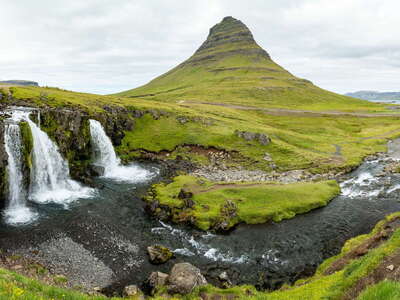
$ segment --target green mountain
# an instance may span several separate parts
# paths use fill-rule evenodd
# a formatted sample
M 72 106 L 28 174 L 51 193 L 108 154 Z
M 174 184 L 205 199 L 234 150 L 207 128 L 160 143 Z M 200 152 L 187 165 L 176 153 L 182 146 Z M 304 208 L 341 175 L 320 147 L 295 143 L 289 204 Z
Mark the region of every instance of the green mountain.
M 278 107 L 311 108 L 316 110 L 333 109 L 349 109 L 353 106 L 357 109 L 368 104 L 321 89 L 314 85 L 310 81 L 296 77 L 274 62 L 268 53 L 258 45 L 248 27 L 239 20 L 232 17 L 225 17 L 221 22 L 212 27 L 206 40 L 190 58 L 166 73 L 154 79 L 144 86 L 116 94 L 120 96 L 135 97 L 172 102 L 179 102 L 183 100 L 190 102 L 202 102 L 242 104 L 260 107 Z

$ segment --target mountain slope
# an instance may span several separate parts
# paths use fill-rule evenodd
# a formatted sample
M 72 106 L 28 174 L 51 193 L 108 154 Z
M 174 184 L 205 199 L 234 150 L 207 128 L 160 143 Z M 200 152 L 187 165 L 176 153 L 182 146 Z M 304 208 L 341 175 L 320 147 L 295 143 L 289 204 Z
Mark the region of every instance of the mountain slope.
M 204 102 L 242 104 L 261 107 L 276 107 L 309 108 L 318 110 L 329 109 L 357 110 L 370 109 L 374 105 L 368 103 L 326 91 L 319 88 L 307 80 L 297 78 L 273 61 L 267 52 L 258 45 L 249 29 L 240 21 L 231 17 L 227 17 L 211 28 L 207 39 L 195 53 L 187 60 L 168 72 L 156 78 L 147 84 L 138 88 L 119 93 L 118 96 L 136 97 L 173 102 L 179 102 L 183 100 L 190 102 Z

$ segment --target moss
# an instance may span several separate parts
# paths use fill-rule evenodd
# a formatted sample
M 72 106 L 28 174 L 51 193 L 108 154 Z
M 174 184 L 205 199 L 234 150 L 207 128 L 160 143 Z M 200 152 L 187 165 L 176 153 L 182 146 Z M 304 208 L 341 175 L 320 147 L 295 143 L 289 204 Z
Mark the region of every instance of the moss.
M 158 201 L 160 207 L 168 207 L 174 221 L 189 221 L 198 227 L 204 230 L 212 228 L 228 229 L 240 222 L 244 222 L 248 224 L 257 224 L 269 221 L 277 222 L 325 205 L 341 191 L 336 181 L 327 181 L 314 183 L 282 184 L 255 183 L 217 184 L 198 178 L 183 175 L 175 178 L 172 183 L 167 184 L 163 183 L 154 185 L 152 194 L 146 201 Z M 188 206 L 187 199 L 181 199 L 182 188 L 194 195 L 188 200 L 194 203 Z
M 23 154 L 26 166 L 30 169 L 32 168 L 32 160 L 33 142 L 33 138 L 31 130 L 29 124 L 26 122 L 20 122 L 19 127 L 20 125 L 21 136 L 23 147 Z

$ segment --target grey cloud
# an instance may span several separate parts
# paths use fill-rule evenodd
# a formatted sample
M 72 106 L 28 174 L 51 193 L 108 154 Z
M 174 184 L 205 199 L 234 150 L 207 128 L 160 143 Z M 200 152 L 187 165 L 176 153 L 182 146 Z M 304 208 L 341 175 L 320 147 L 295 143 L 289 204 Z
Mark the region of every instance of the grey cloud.
M 398 90 L 400 46 L 400 41 L 397 37 L 397 30 L 400 26 L 400 20 L 397 15 L 400 5 L 397 0 L 378 1 L 374 0 L 286 0 L 276 1 L 254 0 L 250 3 L 238 0 L 168 1 L 155 0 L 139 1 L 121 0 L 117 1 L 97 0 L 76 1 L 46 0 L 31 1 L 27 0 L 12 1 L 0 0 L 0 35 L 2 39 L 0 50 L 0 79 L 19 78 L 36 80 L 45 85 L 58 86 L 74 90 L 103 93 L 116 92 L 138 86 L 165 72 L 193 54 L 207 36 L 210 27 L 228 14 L 240 19 L 249 26 L 259 44 L 267 50 L 277 62 L 296 75 L 309 79 L 327 89 L 343 92 L 359 89 Z

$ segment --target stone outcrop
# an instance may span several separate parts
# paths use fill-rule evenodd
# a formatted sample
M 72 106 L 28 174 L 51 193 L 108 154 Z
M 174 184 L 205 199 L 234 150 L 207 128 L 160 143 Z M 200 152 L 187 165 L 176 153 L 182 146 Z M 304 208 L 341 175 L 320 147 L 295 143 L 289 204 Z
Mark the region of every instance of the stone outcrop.
M 271 141 L 271 140 L 266 134 L 243 131 L 236 130 L 235 133 L 235 135 L 248 141 L 257 141 L 262 145 L 268 145 Z
M 201 273 L 199 269 L 189 263 L 179 263 L 174 265 L 172 269 L 168 278 L 167 285 L 168 292 L 171 294 L 188 294 L 193 291 L 193 289 L 199 286 L 207 285 L 207 281 Z

